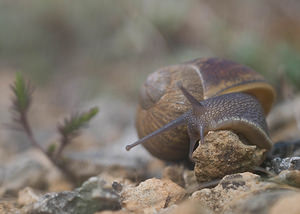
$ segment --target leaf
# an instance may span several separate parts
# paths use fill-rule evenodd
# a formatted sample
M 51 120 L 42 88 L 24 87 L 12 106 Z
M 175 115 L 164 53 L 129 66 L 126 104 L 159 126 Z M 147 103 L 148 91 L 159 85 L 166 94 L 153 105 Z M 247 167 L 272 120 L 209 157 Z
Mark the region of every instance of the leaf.
M 51 155 L 50 156 L 55 152 L 56 148 L 56 144 L 54 143 L 53 143 L 49 145 L 47 149 L 47 154 Z
M 11 87 L 14 94 L 13 101 L 13 110 L 14 110 L 19 113 L 25 113 L 29 108 L 30 107 L 33 90 L 29 82 L 25 82 L 24 78 L 22 77 L 21 73 L 17 73 L 16 76 L 14 84 Z
M 58 126 L 58 130 L 62 136 L 66 139 L 74 137 L 79 133 L 77 132 L 81 130 L 80 129 L 87 125 L 88 123 L 99 111 L 98 107 L 94 107 L 89 110 L 89 111 L 76 114 L 72 115 L 70 118 L 66 118 L 62 124 Z

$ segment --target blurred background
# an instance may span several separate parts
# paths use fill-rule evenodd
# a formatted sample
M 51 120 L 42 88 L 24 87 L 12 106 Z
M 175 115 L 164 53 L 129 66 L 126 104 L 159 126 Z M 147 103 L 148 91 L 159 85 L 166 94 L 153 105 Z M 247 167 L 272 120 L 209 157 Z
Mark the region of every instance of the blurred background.
M 288 133 L 273 134 L 274 140 L 297 139 L 300 125 L 298 121 L 300 101 L 297 95 L 300 88 L 300 2 L 296 0 L 235 1 L 199 0 L 153 0 L 149 1 L 133 0 L 112 1 L 108 0 L 74 0 L 70 1 L 62 0 L 13 0 L 0 0 L 0 7 L 0 119 L 3 123 L 11 121 L 9 112 L 11 92 L 9 86 L 14 80 L 15 73 L 21 71 L 36 87 L 30 117 L 31 122 L 38 140 L 45 145 L 57 139 L 56 132 L 57 122 L 70 113 L 87 109 L 96 105 L 100 107 L 100 113 L 74 145 L 74 150 L 81 153 L 100 146 L 112 146 L 114 142 L 130 143 L 136 139 L 134 128 L 134 114 L 138 101 L 139 89 L 149 73 L 163 66 L 180 63 L 200 57 L 223 57 L 249 66 L 265 76 L 274 86 L 278 92 L 277 105 L 285 105 L 284 109 L 274 110 L 276 117 L 269 119 L 275 131 L 282 128 L 277 124 L 284 121 L 279 115 L 288 113 Z M 0 160 L 11 157 L 10 155 L 27 149 L 31 146 L 23 134 L 1 128 L 0 139 Z M 131 151 L 127 156 L 136 155 L 137 152 Z M 117 147 L 123 151 L 124 147 Z

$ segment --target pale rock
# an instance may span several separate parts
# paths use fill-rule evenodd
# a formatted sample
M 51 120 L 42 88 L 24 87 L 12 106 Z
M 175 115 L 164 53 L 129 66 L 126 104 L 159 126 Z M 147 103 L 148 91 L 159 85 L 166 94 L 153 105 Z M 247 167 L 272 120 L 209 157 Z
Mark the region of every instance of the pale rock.
M 2 201 L 1 199 L 0 204 L 0 214 L 21 214 L 21 212 L 16 207 L 16 203 L 13 201 Z
M 26 187 L 18 192 L 18 199 L 17 201 L 19 206 L 25 206 L 33 203 L 37 201 L 41 195 L 31 188 L 30 187 Z
M 271 179 L 272 180 L 276 182 L 282 183 L 290 185 L 297 187 L 300 187 L 300 170 L 285 170 L 281 172 L 280 173 L 280 174 L 276 176 Z
M 225 206 L 223 211 L 222 214 L 234 214 L 238 213 L 249 214 L 263 214 L 270 213 L 270 209 L 277 203 L 277 201 L 283 198 L 289 197 L 291 195 L 295 194 L 295 191 L 294 191 L 289 188 L 280 188 L 280 186 L 277 186 L 277 188 L 267 190 L 253 192 L 252 194 L 246 194 L 242 197 L 236 199 L 232 201 L 226 206 Z
M 156 178 L 152 178 L 140 183 L 138 186 L 134 187 L 135 186 L 128 187 L 121 192 L 121 199 L 122 207 L 130 211 L 138 212 L 143 213 L 144 211 L 147 212 L 156 210 L 157 211 L 163 208 L 165 208 L 171 205 L 179 202 L 185 198 L 186 192 L 183 188 L 178 185 L 170 180 L 165 180 L 167 179 L 161 180 Z
M 244 144 L 240 138 L 234 133 L 230 131 L 215 131 L 217 132 L 210 131 L 205 137 L 205 143 L 199 145 L 193 153 L 193 158 L 195 162 L 195 166 L 194 171 L 197 178 L 198 182 L 205 182 L 224 177 L 226 175 L 253 170 L 255 167 L 260 165 L 264 161 L 266 149 L 261 149 L 254 145 L 248 145 Z
M 300 212 L 300 193 L 296 193 L 298 194 L 292 194 L 288 196 L 280 198 L 270 209 L 270 214 L 281 214 L 285 213 L 294 214 L 299 214 Z
M 83 183 L 81 187 L 76 189 L 73 191 L 67 191 L 56 193 L 48 193 L 39 198 L 38 201 L 28 206 L 24 207 L 24 213 L 29 214 L 45 214 L 43 213 L 52 214 L 70 214 L 68 213 L 77 214 L 92 214 L 97 211 L 106 210 L 116 210 L 120 209 L 119 196 L 113 189 L 111 186 L 107 185 L 106 181 L 98 177 L 91 177 L 90 179 Z
M 49 165 L 44 163 L 45 158 L 42 154 L 35 150 L 31 150 L 27 152 L 25 152 L 15 156 L 15 158 L 8 162 L 0 166 L 0 196 L 6 194 L 4 193 L 9 193 L 13 195 L 17 194 L 19 190 L 28 186 L 39 188 L 47 185 L 47 181 L 44 176 L 49 172 Z
M 212 214 L 214 213 L 202 204 L 195 201 L 190 200 L 186 200 L 178 205 L 174 205 L 159 212 L 159 214 Z
M 277 185 L 273 183 L 261 182 L 260 180 L 260 176 L 247 172 L 243 173 L 235 174 L 225 176 L 220 182 L 217 186 L 211 189 L 207 189 L 207 188 L 194 192 L 190 198 L 201 203 L 217 213 L 222 213 L 223 210 L 231 206 L 232 202 L 240 199 L 249 195 L 250 194 L 252 195 L 258 192 L 273 188 Z

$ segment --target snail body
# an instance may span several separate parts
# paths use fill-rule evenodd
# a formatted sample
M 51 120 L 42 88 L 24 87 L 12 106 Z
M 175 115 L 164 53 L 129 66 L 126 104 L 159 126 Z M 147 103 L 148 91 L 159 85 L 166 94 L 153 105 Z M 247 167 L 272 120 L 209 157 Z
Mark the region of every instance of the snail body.
M 149 75 L 141 90 L 140 97 L 140 104 L 137 111 L 136 126 L 140 140 L 133 144 L 127 147 L 128 150 L 135 145 L 142 143 L 145 148 L 154 156 L 164 160 L 182 160 L 187 158 L 191 153 L 198 140 L 203 143 L 204 137 L 207 132 L 213 130 L 231 130 L 242 135 L 252 144 L 256 145 L 261 148 L 270 149 L 272 144 L 268 134 L 268 129 L 265 120 L 265 116 L 270 110 L 275 97 L 275 92 L 271 85 L 260 75 L 253 70 L 243 65 L 227 60 L 215 58 L 209 58 L 207 59 L 196 59 L 192 61 L 178 65 L 166 67 L 156 71 Z

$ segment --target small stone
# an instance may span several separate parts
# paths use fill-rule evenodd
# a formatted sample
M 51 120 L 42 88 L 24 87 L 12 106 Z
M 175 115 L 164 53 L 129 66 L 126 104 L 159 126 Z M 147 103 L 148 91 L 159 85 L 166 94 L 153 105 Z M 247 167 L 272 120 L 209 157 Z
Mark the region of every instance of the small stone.
M 269 213 L 272 214 L 280 214 L 284 213 L 295 214 L 299 214 L 300 210 L 300 194 L 298 193 L 299 194 L 294 194 L 284 197 L 280 198 L 271 208 Z
M 290 165 L 289 170 L 300 170 L 300 157 L 292 157 L 290 161 Z
M 185 185 L 185 189 L 186 189 L 188 193 L 193 192 L 199 188 L 199 183 L 198 185 L 197 179 L 193 170 L 191 170 L 185 169 L 183 173 L 183 177 Z
M 178 205 L 172 206 L 169 208 L 168 208 L 162 212 L 159 213 L 161 214 L 199 214 L 213 214 L 213 212 L 207 208 L 202 204 L 195 201 L 190 200 L 186 200 Z
M 157 210 L 165 208 L 182 200 L 186 196 L 186 191 L 181 187 L 175 183 L 170 180 L 163 180 L 152 178 L 140 183 L 137 187 L 128 187 L 122 191 L 121 195 L 121 199 L 122 207 L 127 209 L 130 211 L 140 211 L 140 213 L 143 213 L 145 209 Z
M 192 194 L 191 199 L 198 201 L 203 204 L 217 213 L 220 213 L 234 201 L 251 194 L 273 188 L 277 184 L 264 182 L 260 182 L 260 176 L 247 172 L 243 173 L 239 173 L 225 176 L 220 182 L 217 186 L 211 189 L 204 189 L 197 191 Z
M 116 174 L 112 174 L 109 172 L 103 172 L 97 176 L 100 179 L 105 180 L 105 187 L 107 188 L 111 188 L 116 192 L 121 192 L 121 190 L 127 186 L 135 184 L 125 176 L 119 175 L 120 174 L 114 175 Z
M 8 162 L 3 165 L 1 162 L 0 169 L 0 197 L 5 194 L 16 195 L 20 189 L 24 188 L 28 186 L 39 188 L 43 188 L 47 185 L 47 181 L 45 179 L 45 174 L 49 173 L 49 169 L 46 162 L 47 162 L 46 158 L 40 152 L 33 150 L 29 150 L 31 151 L 25 152 L 15 156 L 12 160 Z
M 118 191 L 118 193 L 122 191 L 123 187 L 121 184 L 115 181 L 112 183 L 113 190 L 114 189 L 117 193 Z
M 29 187 L 27 187 L 22 190 L 18 192 L 18 204 L 21 206 L 23 206 L 31 204 L 37 201 L 38 201 L 38 200 L 40 196 L 40 194 L 35 191 L 31 188 Z
M 272 172 L 278 174 L 284 170 L 300 170 L 300 157 L 288 157 L 284 158 L 278 157 L 274 157 L 274 158 L 266 160 L 264 163 L 265 167 L 267 170 Z
M 215 132 L 211 131 L 206 135 L 204 144 L 199 144 L 192 156 L 195 161 L 195 166 L 194 171 L 197 178 L 198 182 L 203 182 L 210 181 L 214 179 L 221 178 L 226 175 L 240 172 L 251 171 L 254 167 L 259 165 L 263 162 L 265 155 L 266 149 L 261 149 L 254 145 L 247 145 L 242 142 L 236 134 L 230 131 L 217 131 Z
M 44 213 L 55 214 L 53 213 L 68 214 L 70 213 L 75 214 L 79 214 L 83 213 L 88 214 L 92 214 L 97 211 L 106 210 L 115 210 L 120 209 L 119 199 L 119 195 L 115 193 L 111 185 L 107 185 L 106 181 L 98 177 L 91 177 L 90 179 L 83 183 L 81 187 L 76 189 L 73 191 L 67 191 L 56 193 L 48 193 L 39 198 L 38 201 L 25 208 L 26 212 L 24 213 L 36 213 L 34 214 Z
M 299 187 L 300 187 L 300 170 L 284 170 L 278 175 L 272 178 L 271 180 L 278 182 L 287 184 L 292 186 Z
M 183 176 L 184 169 L 183 166 L 173 165 L 175 166 L 167 166 L 163 171 L 162 178 L 164 179 L 168 179 L 181 186 L 182 187 L 186 186 L 185 185 L 185 182 Z
M 276 202 L 282 198 L 288 197 L 289 195 L 294 194 L 296 192 L 288 189 L 286 189 L 274 188 L 267 191 L 258 191 L 254 192 L 251 194 L 246 194 L 241 196 L 241 197 L 231 201 L 231 202 L 224 207 L 222 214 L 244 213 L 247 214 L 261 214 L 270 213 L 270 209 Z M 285 213 L 287 212 L 282 212 Z
M 1 199 L 0 204 L 0 214 L 19 214 L 22 213 L 18 210 L 20 209 L 17 209 L 14 201 L 2 201 Z

